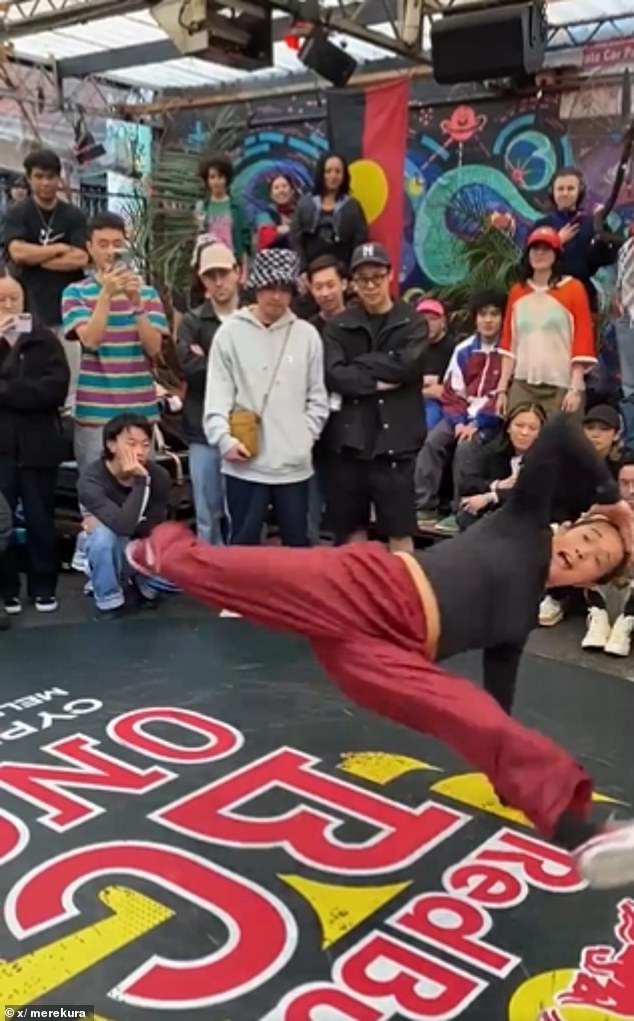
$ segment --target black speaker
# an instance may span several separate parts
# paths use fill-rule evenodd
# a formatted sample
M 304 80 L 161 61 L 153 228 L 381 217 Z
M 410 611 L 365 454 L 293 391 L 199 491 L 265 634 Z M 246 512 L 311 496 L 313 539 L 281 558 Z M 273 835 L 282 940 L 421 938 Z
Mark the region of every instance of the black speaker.
M 346 52 L 329 41 L 326 33 L 320 26 L 316 26 L 306 38 L 298 54 L 299 60 L 307 67 L 311 69 L 337 87 L 345 86 L 357 67 L 357 62 Z
M 508 3 L 492 8 L 460 9 L 460 13 L 449 13 L 432 23 L 431 39 L 433 74 L 439 84 L 451 84 L 512 76 L 518 74 L 531 74 L 542 68 L 547 40 L 547 25 L 540 0 L 523 3 Z

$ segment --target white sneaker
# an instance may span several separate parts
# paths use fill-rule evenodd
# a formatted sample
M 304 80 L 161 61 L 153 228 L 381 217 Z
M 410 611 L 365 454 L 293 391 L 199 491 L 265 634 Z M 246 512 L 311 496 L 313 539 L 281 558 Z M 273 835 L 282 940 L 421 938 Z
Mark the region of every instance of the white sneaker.
M 222 609 L 219 614 L 219 618 L 242 618 L 242 614 L 237 612 L 226 609 Z
M 608 828 L 579 847 L 573 854 L 579 872 L 592 888 L 605 889 L 623 886 L 634 883 L 634 822 L 629 822 L 622 825 L 618 824 Z
M 631 636 L 634 629 L 634 617 L 621 614 L 616 618 L 607 642 L 605 645 L 605 652 L 612 655 L 624 657 L 629 655 L 631 648 Z
M 539 609 L 539 622 L 540 626 L 551 627 L 560 623 L 564 615 L 562 604 L 547 594 L 542 600 Z
M 587 616 L 587 629 L 581 644 L 583 649 L 594 650 L 604 650 L 611 636 L 611 630 L 607 610 L 594 606 L 589 608 Z

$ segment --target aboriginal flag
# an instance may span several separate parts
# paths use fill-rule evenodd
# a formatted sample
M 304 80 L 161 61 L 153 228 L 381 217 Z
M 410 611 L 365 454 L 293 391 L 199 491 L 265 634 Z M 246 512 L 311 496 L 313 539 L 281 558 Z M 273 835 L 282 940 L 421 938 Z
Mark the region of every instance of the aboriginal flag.
M 404 227 L 404 177 L 408 124 L 409 78 L 362 89 L 351 87 L 339 90 L 329 90 L 327 94 L 329 139 L 331 148 L 349 161 L 352 181 L 352 193 L 362 204 L 368 221 L 370 238 L 383 244 L 390 254 L 397 286 L 400 267 L 401 245 Z

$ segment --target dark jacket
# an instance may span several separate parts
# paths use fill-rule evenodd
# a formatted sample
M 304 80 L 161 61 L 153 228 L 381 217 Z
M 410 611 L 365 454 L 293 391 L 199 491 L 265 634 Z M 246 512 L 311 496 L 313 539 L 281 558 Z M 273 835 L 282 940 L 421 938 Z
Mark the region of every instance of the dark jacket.
M 11 538 L 13 526 L 11 510 L 3 494 L 0 491 L 0 555 L 2 555 L 6 549 Z
M 65 450 L 59 411 L 65 401 L 69 384 L 69 367 L 62 347 L 56 336 L 48 328 L 35 324 L 31 334 L 21 334 L 12 348 L 4 338 L 0 338 L 0 457 L 7 458 L 23 468 L 56 468 L 63 459 Z
M 467 496 L 488 492 L 492 483 L 507 478 L 511 470 L 511 460 L 514 456 L 514 450 L 505 432 L 475 449 L 463 477 L 460 494 Z M 551 504 L 551 524 L 577 520 L 581 515 L 589 510 L 590 505 L 587 501 L 587 487 L 575 479 L 572 485 L 567 473 L 556 480 L 553 489 Z M 616 481 L 618 477 L 619 463 L 607 459 L 604 463 L 611 477 Z M 501 489 L 497 491 L 499 504 L 504 504 L 515 490 L 511 489 Z
M 365 214 L 359 202 L 350 196 L 337 202 L 333 215 L 333 243 L 329 244 L 319 237 L 318 230 L 320 215 L 320 197 L 305 195 L 299 201 L 292 220 L 290 235 L 291 245 L 300 258 L 302 272 L 316 258 L 324 254 L 333 254 L 348 268 L 354 248 L 368 240 L 368 229 Z
M 341 410 L 332 414 L 326 429 L 325 440 L 330 451 L 347 452 L 360 457 L 416 455 L 424 440 L 422 382 L 424 359 L 428 338 L 427 322 L 405 302 L 397 300 L 386 317 L 369 316 L 360 304 L 354 303 L 338 318 L 328 322 L 324 335 L 326 385 L 329 392 L 343 397 Z M 377 392 L 378 381 L 399 384 L 395 389 Z
M 514 456 L 514 449 L 506 433 L 503 432 L 484 444 L 474 445 L 462 478 L 461 487 L 461 495 L 468 496 L 489 492 L 491 483 L 505 479 L 511 474 L 511 461 Z M 500 490 L 498 497 L 501 502 L 505 500 L 511 490 Z
M 152 462 L 147 465 L 148 478 L 135 477 L 130 486 L 123 486 L 109 470 L 104 459 L 99 460 L 87 466 L 81 474 L 78 487 L 78 499 L 88 512 L 117 535 L 130 538 L 147 536 L 155 526 L 166 520 L 171 482 L 169 474 L 164 468 Z
M 202 305 L 184 315 L 179 329 L 177 349 L 180 363 L 184 373 L 187 385 L 182 414 L 183 432 L 188 443 L 207 443 L 202 424 L 204 400 L 206 386 L 208 358 L 214 336 L 221 323 L 210 302 L 205 301 Z M 199 346 L 205 353 L 203 357 L 191 351 L 193 346 Z
M 563 272 L 578 279 L 584 284 L 593 310 L 597 309 L 597 294 L 591 279 L 601 267 L 612 265 L 618 257 L 618 246 L 603 240 L 595 235 L 593 220 L 590 214 L 579 211 L 563 211 L 555 210 L 538 221 L 533 228 L 548 226 L 558 231 L 570 223 L 579 224 L 578 234 L 564 246 L 562 253 Z

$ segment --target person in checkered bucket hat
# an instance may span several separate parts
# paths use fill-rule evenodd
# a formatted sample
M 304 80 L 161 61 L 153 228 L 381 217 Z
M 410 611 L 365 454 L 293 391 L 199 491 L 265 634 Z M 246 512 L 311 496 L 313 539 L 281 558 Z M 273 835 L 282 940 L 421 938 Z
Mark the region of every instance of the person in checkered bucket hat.
M 253 262 L 248 280 L 248 288 L 256 291 L 268 288 L 283 288 L 294 289 L 300 272 L 300 263 L 298 257 L 294 251 L 279 249 L 267 249 L 257 253 Z

